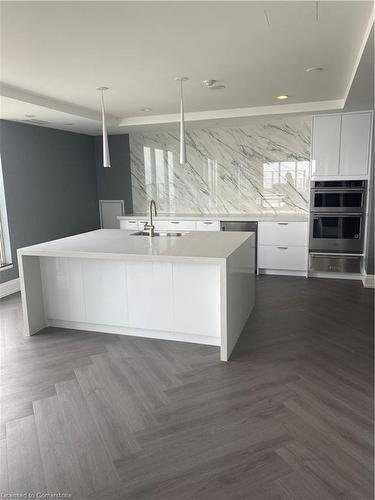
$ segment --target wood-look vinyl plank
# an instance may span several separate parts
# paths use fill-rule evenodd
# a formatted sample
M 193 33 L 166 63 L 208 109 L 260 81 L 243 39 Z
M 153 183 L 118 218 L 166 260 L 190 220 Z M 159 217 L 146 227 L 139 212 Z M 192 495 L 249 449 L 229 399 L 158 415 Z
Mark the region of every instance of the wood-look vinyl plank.
M 371 419 L 373 414 L 373 398 L 370 397 L 357 390 L 350 387 L 346 384 L 341 383 L 337 378 L 329 377 L 317 370 L 312 369 L 307 363 L 306 366 L 298 366 L 295 371 L 298 376 L 304 381 L 313 384 L 325 393 L 328 393 L 352 407 L 354 410 L 358 410 Z
M 287 408 L 303 420 L 307 422 L 319 432 L 330 437 L 331 441 L 335 443 L 336 447 L 343 449 L 353 458 L 357 460 L 364 468 L 370 470 L 372 469 L 371 456 L 368 449 L 364 449 L 358 442 L 354 442 L 349 436 L 341 432 L 332 425 L 328 424 L 321 419 L 312 414 L 306 407 L 307 405 L 302 406 L 301 403 L 292 400 L 288 400 L 284 404 Z
M 307 473 L 303 470 L 299 469 L 299 470 L 280 478 L 276 479 L 274 487 L 278 487 L 279 497 L 283 500 L 334 500 L 337 498 L 337 494 L 331 487 L 326 485 L 324 481 Z
M 78 500 L 85 497 L 85 493 L 88 489 L 85 479 L 80 473 L 80 464 L 76 453 L 70 441 L 64 433 L 64 418 L 56 395 L 51 397 L 40 400 L 34 401 L 33 405 L 37 432 L 44 473 L 45 480 L 48 492 L 73 495 L 74 499 Z
M 373 471 L 363 468 L 362 464 L 354 458 L 344 449 L 336 447 L 335 439 L 317 431 L 316 428 L 292 414 L 286 418 L 282 415 L 280 419 L 291 438 L 291 442 L 296 442 L 301 444 L 305 448 L 312 451 L 323 464 L 328 463 L 331 468 L 334 468 L 339 476 L 343 475 L 350 478 L 354 484 L 359 484 L 369 493 L 373 492 L 374 482 Z M 335 453 L 331 452 L 335 449 Z
M 323 422 L 329 425 L 333 425 L 336 431 L 355 442 L 359 446 L 363 447 L 364 451 L 367 450 L 371 455 L 373 450 L 372 442 L 373 432 L 373 424 L 370 422 L 364 422 L 360 413 L 346 408 L 342 405 L 335 404 L 335 400 L 330 400 L 315 396 L 307 391 L 302 383 L 291 383 L 289 386 L 297 396 L 297 403 L 301 406 L 308 412 L 318 418 Z
M 116 460 L 134 453 L 141 450 L 128 423 L 128 413 L 124 410 L 127 403 L 125 398 L 117 399 L 113 397 L 108 386 L 106 387 L 101 378 L 96 375 L 95 370 L 91 365 L 75 370 L 76 377 L 86 401 L 92 416 L 96 423 L 103 440 L 108 450 L 112 460 Z
M 105 444 L 102 439 L 98 431 L 96 424 L 93 420 L 77 381 L 73 380 L 56 384 L 56 391 L 60 407 L 61 407 L 64 421 L 62 431 L 69 444 L 75 451 L 80 467 L 80 474 L 81 480 L 87 489 L 86 493 L 90 494 L 110 488 L 118 483 L 118 476 Z
M 290 439 L 283 426 L 273 420 L 269 422 L 252 422 L 242 426 L 241 433 L 237 425 L 233 425 L 231 429 L 227 427 L 214 429 L 207 437 L 207 429 L 197 430 L 194 435 L 190 434 L 183 439 L 184 447 L 180 442 L 177 435 L 170 435 L 167 439 L 159 440 L 153 448 L 149 447 L 135 459 L 122 460 L 116 463 L 120 476 L 132 490 L 139 488 L 151 487 L 160 482 L 168 480 L 178 474 L 184 474 L 192 470 L 199 470 L 214 461 L 220 462 L 222 468 L 226 466 L 224 457 L 242 455 L 248 456 L 251 452 L 268 450 L 273 448 L 277 449 Z
M 168 404 L 168 398 L 165 393 L 152 375 L 147 371 L 143 365 L 133 358 L 124 358 L 121 351 L 109 345 L 108 352 L 109 362 L 112 362 L 112 358 L 117 364 L 117 366 L 127 381 L 133 389 L 140 397 L 143 403 L 149 411 Z
M 0 493 L 10 492 L 9 491 L 8 472 L 7 455 L 6 438 L 1 438 L 0 441 Z
M 115 360 L 108 354 L 92 357 L 93 364 L 90 369 L 91 373 L 97 380 L 97 386 L 107 392 L 107 397 L 126 420 L 128 426 L 134 433 L 156 422 L 153 414 L 149 411 L 141 398 L 130 385 L 126 377 L 124 377 L 121 370 Z
M 286 445 L 277 451 L 280 457 L 292 468 L 297 471 L 301 469 L 313 477 L 317 478 L 323 482 L 325 486 L 329 488 L 332 495 L 341 498 L 356 498 L 366 500 L 370 500 L 368 494 L 361 484 L 356 484 L 349 478 L 343 475 L 338 474 L 336 469 L 332 467 L 326 462 L 323 464 L 314 453 L 306 449 L 299 443 L 294 442 Z
M 30 493 L 33 494 L 46 492 L 46 487 L 37 434 L 35 425 L 34 416 L 32 415 L 12 421 L 6 423 L 6 442 L 8 471 L 9 493 L 16 494 Z

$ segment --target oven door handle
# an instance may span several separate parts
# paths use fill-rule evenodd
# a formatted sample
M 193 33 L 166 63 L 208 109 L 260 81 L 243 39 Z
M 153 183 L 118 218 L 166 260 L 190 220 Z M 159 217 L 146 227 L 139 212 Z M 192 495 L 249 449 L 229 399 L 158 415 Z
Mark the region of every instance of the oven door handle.
M 366 190 L 362 188 L 311 188 L 314 193 L 351 193 L 355 192 L 364 194 Z
M 348 213 L 344 212 L 334 213 L 330 212 L 328 213 L 324 213 L 318 212 L 320 213 L 314 212 L 316 213 L 311 213 L 312 218 L 332 217 L 363 217 L 365 213 L 361 212 L 354 212 Z
M 329 253 L 321 254 L 313 252 L 310 252 L 309 255 L 315 258 L 327 258 L 327 257 L 331 258 L 335 258 L 339 259 L 343 258 L 348 259 L 357 259 L 361 257 L 362 255 L 363 254 L 353 255 L 347 255 L 346 253 L 340 254 L 335 254 Z

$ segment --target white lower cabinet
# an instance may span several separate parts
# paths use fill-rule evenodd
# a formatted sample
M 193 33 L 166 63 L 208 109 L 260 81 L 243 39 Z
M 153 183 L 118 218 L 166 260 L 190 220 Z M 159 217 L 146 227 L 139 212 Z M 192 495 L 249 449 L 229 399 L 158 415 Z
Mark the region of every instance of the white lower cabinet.
M 114 261 L 91 259 L 86 259 L 82 261 L 83 291 L 85 299 L 85 320 L 89 323 L 120 326 L 126 326 L 128 323 L 128 314 L 126 296 L 126 263 Z
M 307 222 L 280 222 L 260 222 L 258 226 L 259 231 L 258 240 L 258 267 L 261 272 L 268 271 L 272 273 L 272 271 L 279 271 L 286 275 L 290 271 L 306 272 L 307 262 L 306 256 L 307 254 L 307 228 L 308 226 Z
M 207 221 L 201 220 L 203 221 L 197 221 L 196 224 L 196 229 L 199 231 L 220 231 L 220 221 Z
M 196 221 L 171 220 L 165 221 L 159 220 L 154 222 L 156 231 L 178 232 L 183 231 L 196 231 Z
M 126 262 L 127 274 L 127 294 L 129 317 L 129 326 L 131 327 L 155 330 L 173 331 L 173 298 L 172 263 L 138 262 Z
M 220 330 L 220 266 L 212 265 L 180 264 L 173 264 L 174 307 L 174 327 L 176 332 L 187 332 L 197 335 L 212 336 L 216 336 Z
M 272 245 L 277 246 L 281 245 L 288 246 L 307 246 L 307 222 L 281 222 L 260 222 L 258 228 L 259 229 L 258 242 L 260 246 L 267 245 Z
M 180 336 L 179 340 L 208 341 L 209 344 L 219 345 L 221 326 L 220 287 L 220 266 L 212 264 L 195 264 L 134 261 L 116 261 L 101 259 L 87 259 L 43 257 L 40 262 L 43 290 L 43 298 L 46 317 L 50 324 L 58 326 L 94 329 L 99 325 L 117 329 L 114 333 L 121 332 L 125 329 L 144 329 L 146 337 L 148 331 L 162 331 Z
M 120 222 L 120 229 L 131 230 L 138 230 L 138 220 L 129 220 L 121 219 Z
M 85 321 L 85 311 L 83 295 L 82 268 L 82 263 L 80 259 L 44 257 L 40 263 L 43 290 L 45 311 L 46 317 L 59 320 L 80 321 Z
M 306 267 L 306 247 L 282 246 L 260 246 L 258 253 L 258 267 L 261 269 L 289 271 L 305 271 Z

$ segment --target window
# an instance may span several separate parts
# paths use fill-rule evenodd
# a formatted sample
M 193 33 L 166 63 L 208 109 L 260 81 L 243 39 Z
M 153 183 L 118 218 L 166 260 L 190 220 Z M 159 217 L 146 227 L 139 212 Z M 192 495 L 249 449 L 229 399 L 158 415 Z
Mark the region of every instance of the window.
M 157 199 L 158 203 L 162 210 L 173 212 L 175 208 L 176 195 L 175 190 L 175 184 L 174 161 L 173 152 L 166 150 L 144 146 L 143 150 L 144 154 L 145 176 L 145 188 L 149 198 Z
M 7 216 L 5 200 L 5 196 L 2 171 L 1 160 L 0 158 L 0 268 L 11 264 L 11 253 L 9 237 Z

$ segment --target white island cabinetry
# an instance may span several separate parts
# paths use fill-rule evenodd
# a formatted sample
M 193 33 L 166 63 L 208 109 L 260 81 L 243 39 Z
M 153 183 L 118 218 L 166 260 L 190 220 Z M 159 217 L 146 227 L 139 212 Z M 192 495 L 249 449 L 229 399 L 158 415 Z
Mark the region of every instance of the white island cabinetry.
M 221 360 L 227 360 L 254 305 L 255 265 L 255 235 L 251 233 L 233 233 L 191 232 L 179 237 L 162 237 L 134 236 L 131 231 L 113 230 L 99 230 L 18 250 L 21 288 L 26 335 L 32 335 L 47 326 L 174 340 L 220 346 Z

